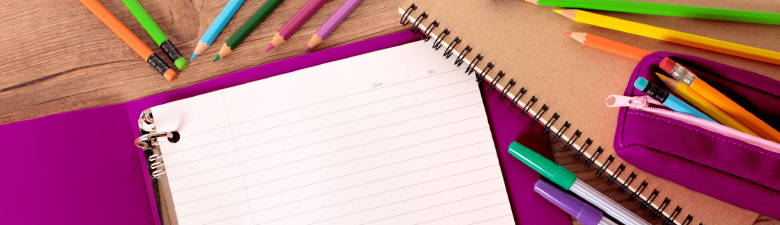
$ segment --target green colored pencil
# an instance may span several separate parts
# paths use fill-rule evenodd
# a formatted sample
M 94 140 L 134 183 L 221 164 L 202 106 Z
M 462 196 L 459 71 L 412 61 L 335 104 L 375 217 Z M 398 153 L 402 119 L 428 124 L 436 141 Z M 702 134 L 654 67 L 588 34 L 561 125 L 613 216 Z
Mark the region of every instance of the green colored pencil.
M 215 61 L 226 55 L 230 53 L 256 28 L 285 0 L 269 0 L 261 6 L 223 45 L 216 56 L 214 60 Z
M 670 4 L 646 2 L 618 0 L 524 0 L 533 4 L 559 7 L 585 9 L 612 11 L 643 14 L 683 17 L 716 20 L 741 22 L 780 25 L 780 14 L 768 12 L 743 10 L 717 8 Z
M 163 50 L 174 63 L 179 70 L 184 70 L 188 65 L 187 61 L 178 51 L 159 27 L 141 5 L 137 0 L 122 0 L 125 5 L 138 21 L 145 29 L 153 39 Z

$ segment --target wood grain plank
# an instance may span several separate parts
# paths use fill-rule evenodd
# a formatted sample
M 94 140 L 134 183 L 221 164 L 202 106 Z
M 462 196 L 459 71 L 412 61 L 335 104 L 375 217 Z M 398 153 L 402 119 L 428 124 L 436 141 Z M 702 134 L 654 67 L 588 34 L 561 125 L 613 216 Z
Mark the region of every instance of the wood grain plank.
M 82 5 L 77 1 L 33 1 L 1 1 L 0 18 L 4 18 L 0 24 L 4 29 L 0 34 L 0 51 L 5 52 L 21 52 L 6 59 L 0 66 L 0 124 L 4 124 L 59 113 L 125 102 L 184 87 L 227 74 L 303 54 L 303 49 L 313 33 L 344 1 L 329 1 L 285 44 L 267 53 L 263 52 L 275 33 L 307 0 L 287 0 L 230 55 L 217 62 L 212 62 L 220 46 L 259 8 L 263 1 L 246 1 L 237 12 L 210 48 L 185 70 L 180 72 L 178 80 L 167 82 Z M 141 3 L 184 56 L 189 58 L 197 41 L 220 11 L 227 1 L 148 0 Z M 317 49 L 332 48 L 408 29 L 398 25 L 397 7 L 402 3 L 398 0 L 365 0 Z M 172 67 L 171 62 L 120 1 L 100 0 L 102 4 Z M 30 12 L 21 14 L 15 12 Z

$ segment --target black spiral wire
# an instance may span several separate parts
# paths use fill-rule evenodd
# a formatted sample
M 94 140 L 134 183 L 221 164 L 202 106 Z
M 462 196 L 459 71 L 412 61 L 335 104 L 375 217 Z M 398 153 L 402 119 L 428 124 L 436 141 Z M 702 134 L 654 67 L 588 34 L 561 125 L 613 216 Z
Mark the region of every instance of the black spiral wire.
M 661 193 L 655 188 L 648 197 L 640 203 L 640 208 L 644 210 L 651 209 L 653 218 L 663 217 L 663 225 L 672 225 L 683 209 L 677 205 L 674 210 L 668 217 L 662 213 L 671 203 L 671 199 L 665 198 L 657 208 L 649 207 Z M 489 73 L 495 67 L 495 63 L 489 62 L 483 67 L 482 72 L 476 72 L 477 65 L 485 58 L 482 54 L 478 53 L 467 66 L 464 72 L 470 75 L 473 71 L 478 82 L 486 81 Z M 631 191 L 630 186 L 638 176 L 633 171 L 620 186 L 619 191 L 622 192 L 630 191 L 630 201 L 637 201 L 649 184 L 644 180 L 635 190 Z M 599 145 L 591 156 L 584 159 L 587 167 L 594 166 L 605 150 Z M 520 87 L 510 102 L 509 107 L 514 109 L 529 90 L 524 87 Z M 567 152 L 569 148 L 576 149 L 574 145 L 582 135 L 582 131 L 576 130 L 566 142 L 563 150 Z M 625 164 L 621 163 L 614 172 L 605 182 L 611 185 L 617 181 L 626 168 Z M 429 41 L 435 28 L 440 27 L 440 22 L 435 19 L 423 32 L 422 40 Z M 436 50 L 440 49 L 445 37 L 451 34 L 450 29 L 446 28 L 439 33 L 432 46 Z M 566 120 L 554 135 L 553 142 L 563 138 L 572 125 Z M 466 45 L 455 60 L 455 65 L 462 66 L 467 54 L 473 51 L 472 45 Z M 616 158 L 610 154 L 602 165 L 597 168 L 596 175 L 601 177 Z M 403 26 L 407 25 L 412 14 L 418 8 L 414 3 L 406 9 L 400 21 Z M 445 50 L 444 57 L 449 59 L 457 45 L 464 41 L 459 37 L 455 37 Z M 420 31 L 419 25 L 430 15 L 426 12 L 422 12 L 416 19 L 410 31 L 416 34 Z M 521 117 L 525 115 L 540 100 L 535 96 L 531 96 L 522 109 Z M 593 140 L 588 137 L 574 156 L 578 159 L 583 157 Z M 537 123 L 550 108 L 544 103 L 532 119 L 533 125 Z M 510 79 L 498 98 L 504 99 L 517 83 L 514 79 Z M 499 80 L 505 76 L 504 71 L 499 71 L 491 82 L 487 90 L 491 91 L 495 90 Z M 549 131 L 561 116 L 557 113 L 553 113 L 542 131 Z M 688 214 L 681 225 L 689 225 L 694 217 Z

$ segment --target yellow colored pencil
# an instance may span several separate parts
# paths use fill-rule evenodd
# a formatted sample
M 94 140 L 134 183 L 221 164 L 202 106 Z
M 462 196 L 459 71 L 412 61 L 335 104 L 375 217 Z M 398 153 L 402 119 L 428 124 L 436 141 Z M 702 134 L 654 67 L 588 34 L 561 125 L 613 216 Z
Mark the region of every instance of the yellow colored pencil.
M 711 86 L 691 71 L 666 56 L 659 64 L 660 68 L 691 89 L 696 92 L 722 110 L 730 115 L 765 139 L 780 143 L 780 132 L 769 125 Z
M 694 91 L 688 88 L 688 86 L 683 83 L 672 78 L 667 77 L 659 73 L 655 74 L 660 78 L 673 93 L 682 98 L 707 115 L 721 124 L 754 136 L 761 137 L 761 136 L 728 114 Z
M 567 9 L 563 10 L 553 10 L 556 12 L 575 21 L 606 28 L 633 34 L 676 43 L 726 54 L 738 56 L 759 61 L 780 65 L 780 53 L 778 52 L 743 45 L 687 33 L 635 22 L 607 16 L 576 9 Z

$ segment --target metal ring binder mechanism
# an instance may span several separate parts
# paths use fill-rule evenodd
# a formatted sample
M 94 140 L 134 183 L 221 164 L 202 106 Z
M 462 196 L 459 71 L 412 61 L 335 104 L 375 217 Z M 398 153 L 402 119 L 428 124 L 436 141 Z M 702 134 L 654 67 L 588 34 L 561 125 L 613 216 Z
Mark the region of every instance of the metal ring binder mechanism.
M 165 174 L 165 167 L 162 154 L 160 153 L 158 138 L 166 138 L 169 142 L 174 143 L 178 142 L 180 138 L 180 134 L 176 131 L 165 132 L 157 131 L 155 126 L 153 117 L 150 109 L 146 109 L 141 114 L 138 121 L 140 135 L 134 142 L 136 146 L 143 149 L 151 179 L 153 191 L 159 214 L 161 219 L 163 218 L 162 213 L 163 212 L 161 198 L 161 192 L 159 182 L 158 180 Z
M 597 175 L 607 174 L 609 177 L 606 182 L 611 184 L 617 181 L 621 192 L 629 190 L 632 202 L 641 197 L 641 209 L 651 208 L 653 218 L 663 217 L 663 224 L 677 224 L 676 219 L 682 210 L 678 205 L 670 215 L 663 212 L 670 204 L 671 199 L 665 197 L 662 204 L 657 206 L 652 203 L 660 193 L 657 189 L 652 191 L 651 195 L 646 198 L 642 195 L 648 184 L 645 180 L 635 190 L 630 186 L 638 174 L 633 173 L 621 183 L 620 175 L 627 167 L 621 163 L 616 171 L 610 171 L 606 168 L 614 161 L 615 157 L 610 154 L 604 164 L 600 165 L 597 161 L 603 151 L 600 146 L 592 153 L 586 152 L 593 141 L 588 138 L 582 146 L 575 145 L 576 141 L 583 133 L 576 129 L 569 139 L 565 134 L 571 126 L 570 122 L 566 121 L 559 128 L 552 125 L 562 116 L 555 112 L 549 119 L 542 118 L 544 113 L 551 110 L 545 103 L 537 113 L 530 108 L 540 99 L 532 95 L 525 101 L 521 101 L 529 90 L 519 85 L 514 79 L 510 79 L 505 87 L 498 82 L 505 74 L 501 70 L 494 78 L 487 76 L 495 66 L 492 62 L 482 65 L 480 70 L 479 65 L 484 57 L 480 52 L 473 60 L 468 60 L 465 55 L 479 48 L 468 44 L 460 51 L 455 50 L 457 44 L 468 41 L 456 36 L 449 44 L 444 40 L 447 35 L 456 35 L 446 27 L 438 35 L 432 30 L 441 25 L 442 21 L 433 21 L 427 28 L 422 21 L 433 15 L 423 12 L 424 16 L 413 17 L 412 13 L 418 9 L 417 5 L 413 4 L 406 9 L 401 18 L 401 23 L 404 27 L 411 22 L 415 26 L 411 30 L 414 34 L 423 30 L 423 40 L 434 39 L 433 48 L 438 49 L 446 44 L 445 58 L 449 58 L 452 54 L 456 54 L 455 64 L 459 66 L 465 62 L 468 65 L 465 72 L 470 75 L 472 71 L 476 72 L 475 76 L 478 82 L 489 82 L 488 91 L 498 90 L 502 93 L 501 98 L 511 99 L 510 108 L 517 106 L 522 109 L 522 115 L 530 114 L 535 122 L 539 122 L 554 135 L 554 141 L 560 139 L 569 141 L 564 141 L 566 145 L 564 151 L 570 148 L 577 151 L 574 157 L 584 159 L 587 166 L 597 165 Z M 693 216 L 688 215 L 683 222 L 678 224 L 686 225 L 691 223 Z M 511 89 L 516 86 L 520 87 L 512 94 Z

